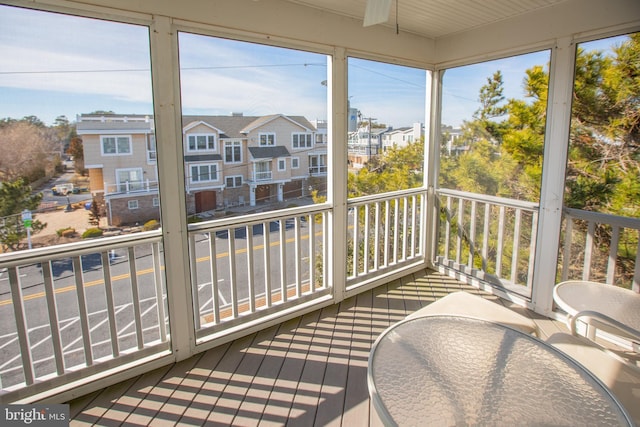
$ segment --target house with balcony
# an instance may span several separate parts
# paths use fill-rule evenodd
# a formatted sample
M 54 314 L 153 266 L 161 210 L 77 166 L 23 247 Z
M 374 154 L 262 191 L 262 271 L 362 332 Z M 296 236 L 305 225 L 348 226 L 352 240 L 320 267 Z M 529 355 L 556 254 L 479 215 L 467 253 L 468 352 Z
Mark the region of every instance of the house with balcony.
M 394 129 L 392 128 L 386 131 L 382 136 L 382 140 L 383 152 L 393 147 L 399 148 L 407 146 L 410 143 L 416 142 L 424 137 L 424 127 L 422 123 L 415 123 L 410 127 L 403 127 Z
M 98 424 L 257 425 L 261 423 L 312 425 L 381 425 L 367 390 L 367 363 L 374 341 L 387 327 L 454 291 L 478 294 L 535 322 L 540 340 L 567 330 L 567 313 L 554 302 L 554 284 L 567 280 L 597 280 L 603 286 L 623 286 L 640 293 L 639 218 L 599 213 L 564 205 L 578 44 L 640 32 L 640 3 L 636 0 L 464 1 L 456 8 L 449 2 L 401 1 L 380 24 L 363 26 L 367 1 L 338 2 L 327 0 L 216 1 L 190 0 L 178 2 L 106 0 L 56 1 L 3 0 L 11 6 L 143 26 L 149 36 L 155 126 L 136 133 L 129 123 L 120 123 L 122 138 L 100 138 L 107 125 L 96 118 L 93 176 L 121 184 L 145 182 L 126 161 L 139 135 L 155 131 L 162 228 L 158 230 L 0 255 L 0 266 L 7 291 L 0 307 L 13 327 L 4 349 L 1 403 L 70 402 L 72 419 L 79 423 Z M 548 53 L 548 92 L 544 92 L 544 140 L 539 196 L 533 201 L 441 188 L 438 173 L 442 144 L 442 81 L 448 69 L 542 50 Z M 219 123 L 200 120 L 182 121 L 179 58 L 179 34 L 193 34 L 318 53 L 327 56 L 327 157 L 314 165 L 309 154 L 324 156 L 314 144 L 314 125 L 293 117 L 278 115 L 254 118 L 233 131 Z M 356 121 L 349 107 L 349 58 L 361 58 L 425 70 L 426 88 L 424 182 L 420 187 L 356 197 L 347 194 L 348 164 L 362 164 L 382 145 L 371 132 L 353 135 L 348 125 Z M 289 190 L 305 192 L 304 178 L 315 168 L 326 167 L 327 199 L 319 203 L 190 223 L 185 206 L 190 193 L 201 190 L 200 208 L 226 203 L 285 198 Z M 97 154 L 119 159 L 123 179 L 107 178 Z M 599 334 L 593 338 L 615 344 L 614 350 L 633 352 L 633 343 Z M 242 183 L 224 179 L 233 160 L 242 160 Z M 623 383 L 636 409 L 639 382 L 633 375 Z M 568 393 L 564 397 L 580 408 L 591 405 Z M 527 401 L 527 390 L 518 387 L 516 400 Z M 60 306 L 73 310 L 73 318 L 65 319 Z M 497 406 L 508 398 L 487 394 Z M 175 156 L 178 152 L 190 156 L 188 165 Z M 501 383 L 494 370 L 486 383 Z M 364 152 L 359 159 L 350 157 L 356 147 Z M 473 340 L 448 343 L 474 347 Z M 111 250 L 123 258 L 110 264 Z M 543 418 L 545 407 L 529 408 Z M 32 329 L 35 320 L 43 320 L 45 327 Z
M 89 186 L 92 197 L 101 206 L 109 224 L 114 225 L 142 223 L 152 219 L 159 219 L 159 200 L 154 127 L 153 117 L 148 115 L 82 114 L 77 117 L 77 133 L 83 140 L 85 166 L 89 174 Z

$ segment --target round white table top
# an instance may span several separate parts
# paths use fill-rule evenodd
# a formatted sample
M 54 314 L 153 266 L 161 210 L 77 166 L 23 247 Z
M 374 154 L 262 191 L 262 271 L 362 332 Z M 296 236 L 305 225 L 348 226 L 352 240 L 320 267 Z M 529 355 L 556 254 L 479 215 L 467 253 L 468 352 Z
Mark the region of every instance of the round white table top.
M 531 336 L 506 326 L 476 319 L 452 316 L 425 316 L 399 322 L 383 332 L 374 344 L 369 357 L 368 376 L 369 391 L 374 405 L 383 422 L 388 425 L 449 425 L 555 425 L 633 425 L 626 412 L 607 388 L 589 372 L 555 348 Z

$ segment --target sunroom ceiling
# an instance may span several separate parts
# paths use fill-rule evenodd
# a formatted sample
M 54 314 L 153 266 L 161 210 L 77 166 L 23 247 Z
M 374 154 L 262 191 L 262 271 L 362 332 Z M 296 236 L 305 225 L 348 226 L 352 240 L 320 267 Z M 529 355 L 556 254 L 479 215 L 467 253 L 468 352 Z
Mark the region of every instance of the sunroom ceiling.
M 408 32 L 435 39 L 476 28 L 552 6 L 565 2 L 567 0 L 393 0 L 388 22 L 380 25 L 384 25 L 395 28 L 396 22 L 396 8 L 397 10 L 397 23 L 401 31 Z M 367 0 L 287 0 L 291 2 L 320 9 L 363 21 Z

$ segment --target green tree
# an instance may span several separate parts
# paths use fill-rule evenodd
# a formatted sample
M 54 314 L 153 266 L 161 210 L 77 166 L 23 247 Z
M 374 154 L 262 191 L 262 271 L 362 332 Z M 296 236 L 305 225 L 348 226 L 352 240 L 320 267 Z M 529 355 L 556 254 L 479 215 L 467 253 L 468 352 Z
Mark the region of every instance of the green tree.
M 27 237 L 27 231 L 23 226 L 20 214 L 24 210 L 35 210 L 43 197 L 41 193 L 33 194 L 30 186 L 25 183 L 23 179 L 18 179 L 14 181 L 4 182 L 0 184 L 0 241 L 3 251 L 11 250 L 12 251 L 19 249 L 20 242 Z M 32 223 L 32 234 L 36 234 L 47 226 L 35 218 Z

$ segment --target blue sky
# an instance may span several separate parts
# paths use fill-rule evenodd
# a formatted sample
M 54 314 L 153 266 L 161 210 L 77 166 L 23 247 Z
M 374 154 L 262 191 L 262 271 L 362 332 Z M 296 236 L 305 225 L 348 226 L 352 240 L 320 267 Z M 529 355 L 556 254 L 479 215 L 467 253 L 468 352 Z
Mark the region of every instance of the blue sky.
M 107 110 L 125 114 L 152 114 L 152 103 L 148 28 L 140 26 L 35 11 L 7 6 L 0 7 L 0 118 L 35 115 L 49 125 L 61 114 L 73 121 L 78 114 Z M 327 88 L 321 83 L 327 80 L 327 56 L 319 54 L 184 33 L 179 34 L 183 113 L 188 114 L 229 114 L 233 112 L 255 115 L 279 113 L 304 116 L 311 120 L 327 118 Z M 425 70 L 349 58 L 349 99 L 351 107 L 359 109 L 365 117 L 375 117 L 379 122 L 398 127 L 424 121 Z M 549 59 L 549 52 L 545 51 L 447 70 L 444 77 L 443 124 L 458 125 L 477 109 L 478 90 L 497 69 L 502 71 L 505 84 L 504 97 L 522 97 L 522 85 L 525 69 L 538 64 L 545 65 Z

